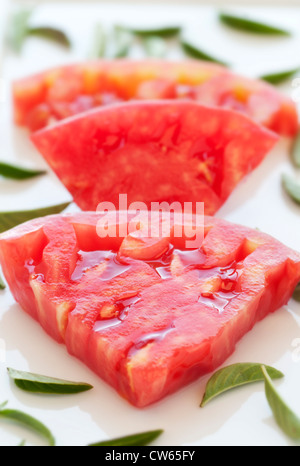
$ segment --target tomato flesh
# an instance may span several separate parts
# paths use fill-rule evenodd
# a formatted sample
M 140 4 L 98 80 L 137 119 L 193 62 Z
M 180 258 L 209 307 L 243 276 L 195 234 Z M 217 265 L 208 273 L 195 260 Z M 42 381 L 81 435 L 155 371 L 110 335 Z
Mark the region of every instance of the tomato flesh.
M 81 360 L 129 402 L 140 408 L 150 405 L 220 366 L 233 352 L 236 344 L 245 333 L 252 329 L 255 323 L 288 302 L 300 278 L 300 255 L 269 236 L 261 232 L 209 217 L 203 218 L 203 240 L 197 249 L 182 248 L 183 238 L 175 239 L 172 222 L 167 237 L 149 237 L 134 244 L 128 229 L 129 223 L 115 222 L 123 233 L 114 238 L 99 236 L 99 222 L 105 214 L 83 213 L 60 215 L 31 221 L 0 236 L 0 260 L 4 273 L 14 297 L 27 312 L 41 324 L 45 331 L 59 342 L 65 344 L 68 352 Z M 162 240 L 167 238 L 168 248 L 161 248 Z
M 128 205 L 136 201 L 144 202 L 148 207 L 154 202 L 193 202 L 204 202 L 206 215 L 213 215 L 223 204 L 242 179 L 256 168 L 277 142 L 278 136 L 258 125 L 248 118 L 230 110 L 206 107 L 194 102 L 178 102 L 170 101 L 160 102 L 149 101 L 143 102 L 117 105 L 72 118 L 52 127 L 37 132 L 32 135 L 33 142 L 71 194 L 74 200 L 82 210 L 95 211 L 100 202 L 108 201 L 119 207 L 119 194 L 126 194 Z
M 49 110 L 49 117 L 43 121 L 44 126 L 55 120 L 60 120 L 97 107 L 132 100 L 166 99 L 193 100 L 203 104 L 224 107 L 239 111 L 254 119 L 259 123 L 283 136 L 294 137 L 298 130 L 298 116 L 296 107 L 292 100 L 281 94 L 274 88 L 266 83 L 238 76 L 221 66 L 205 62 L 191 60 L 178 62 L 114 60 L 116 61 L 101 61 L 52 69 L 38 75 L 16 81 L 13 87 L 15 123 L 35 130 L 36 126 L 31 123 L 36 117 L 37 109 L 46 104 Z

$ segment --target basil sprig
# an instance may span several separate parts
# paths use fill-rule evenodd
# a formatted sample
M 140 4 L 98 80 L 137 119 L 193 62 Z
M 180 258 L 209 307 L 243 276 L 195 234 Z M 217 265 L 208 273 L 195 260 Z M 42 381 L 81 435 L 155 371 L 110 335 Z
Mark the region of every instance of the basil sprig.
M 99 442 L 88 445 L 89 446 L 147 446 L 162 434 L 164 430 L 155 430 L 153 431 L 149 431 L 131 435 L 110 440 L 104 441 Z
M 245 17 L 229 14 L 224 12 L 220 12 L 219 17 L 220 21 L 227 26 L 237 30 L 246 32 L 251 33 L 267 35 L 271 35 L 290 36 L 291 34 L 290 32 L 284 29 L 276 27 L 272 25 L 268 24 L 255 20 Z
M 102 25 L 101 24 L 97 24 L 94 29 L 94 33 L 92 49 L 90 53 L 90 58 L 102 58 L 105 56 L 107 43 L 107 39 L 105 31 Z
M 203 407 L 214 398 L 234 388 L 248 384 L 264 380 L 264 376 L 261 368 L 261 364 L 255 363 L 240 363 L 231 365 L 221 369 L 212 376 L 207 383 L 205 393 L 200 406 Z M 266 369 L 270 377 L 276 379 L 284 377 L 282 373 L 274 368 L 266 365 Z
M 34 393 L 53 394 L 74 394 L 84 392 L 92 389 L 94 387 L 89 384 L 81 382 L 74 382 L 62 379 L 50 377 L 34 373 L 16 370 L 12 368 L 7 368 L 8 373 L 10 377 L 14 380 L 15 385 L 22 390 Z
M 70 48 L 72 44 L 70 39 L 65 32 L 59 29 L 52 26 L 38 26 L 36 27 L 29 27 L 27 30 L 27 35 L 30 36 L 35 36 L 58 43 L 58 44 L 67 48 Z
M 132 28 L 120 25 L 117 25 L 116 28 L 117 29 L 130 32 L 130 33 L 140 37 L 154 37 L 152 36 L 167 38 L 173 37 L 179 35 L 181 31 L 181 26 L 169 26 L 154 28 L 146 28 L 142 29 L 138 28 Z
M 182 39 L 180 43 L 182 48 L 186 55 L 191 56 L 189 57 L 193 58 L 206 61 L 216 63 L 225 66 L 229 66 L 228 64 L 218 58 L 213 56 L 209 54 L 205 51 L 194 45 L 184 39 Z
M 297 204 L 300 204 L 300 182 L 298 181 L 293 177 L 285 173 L 282 177 L 282 185 L 285 191 L 293 202 Z
M 143 41 L 143 45 L 145 50 L 148 57 L 158 58 L 162 58 L 166 56 L 167 52 L 167 44 L 165 40 L 163 38 L 155 36 L 148 36 L 150 37 L 146 37 Z
M 71 202 L 65 203 L 44 208 L 35 209 L 26 211 L 1 212 L 0 213 L 0 234 L 18 225 L 26 222 L 35 218 L 42 217 L 55 214 L 58 214 L 65 210 L 70 204 Z
M 13 14 L 10 22 L 7 37 L 9 45 L 16 53 L 20 53 L 26 39 L 30 36 L 37 36 L 47 40 L 53 41 L 65 47 L 70 48 L 71 46 L 71 42 L 67 34 L 62 30 L 52 26 L 35 26 L 29 25 L 33 10 L 31 9 L 21 9 Z
M 13 14 L 10 20 L 7 36 L 7 40 L 9 45 L 16 53 L 20 53 L 24 42 L 27 36 L 28 32 L 28 27 L 30 16 L 31 18 L 32 10 L 30 9 L 21 9 Z
M 0 176 L 7 178 L 18 180 L 24 180 L 39 176 L 44 175 L 46 172 L 42 170 L 33 170 L 21 167 L 7 163 L 3 162 L 0 162 Z
M 291 78 L 300 71 L 300 68 L 296 68 L 294 69 L 280 72 L 271 74 L 267 74 L 260 76 L 260 79 L 274 85 L 278 85 L 283 83 Z
M 265 367 L 266 366 L 262 366 L 262 372 L 264 376 L 265 384 L 265 394 L 276 421 L 281 430 L 289 437 L 294 440 L 300 440 L 300 419 L 290 408 L 281 397 L 277 391 Z
M 0 405 L 0 420 L 5 419 L 16 423 L 22 426 L 31 430 L 45 438 L 48 442 L 50 446 L 55 446 L 55 439 L 52 434 L 50 430 L 40 421 L 24 412 L 18 410 L 5 408 L 8 402 L 6 401 Z
M 117 59 L 118 58 L 123 58 L 128 56 L 130 52 L 130 48 L 131 48 L 134 42 L 134 37 L 132 33 L 128 31 L 115 27 L 114 30 L 113 34 L 114 52 L 113 57 Z

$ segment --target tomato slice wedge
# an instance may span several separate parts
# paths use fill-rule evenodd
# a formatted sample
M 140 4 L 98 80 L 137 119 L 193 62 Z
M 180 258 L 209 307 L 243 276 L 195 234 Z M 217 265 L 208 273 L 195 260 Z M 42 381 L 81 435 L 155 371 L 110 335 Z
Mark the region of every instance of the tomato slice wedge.
M 0 262 L 12 293 L 23 309 L 39 322 L 47 333 L 59 342 L 65 344 L 68 351 L 87 365 L 129 402 L 140 408 L 150 405 L 220 366 L 233 352 L 236 344 L 257 322 L 287 303 L 300 279 L 300 255 L 264 233 L 211 217 L 203 217 L 201 222 L 192 220 L 186 227 L 196 226 L 195 231 L 204 233 L 198 248 L 185 248 L 185 222 L 171 219 L 169 234 L 144 238 L 138 233 L 139 242 L 134 246 L 129 226 L 137 213 L 126 219 L 124 213 L 106 214 L 82 212 L 72 214 L 51 216 L 29 222 L 5 233 L 0 236 Z M 104 237 L 104 220 L 107 221 L 117 235 Z M 176 237 L 173 231 L 179 224 L 184 235 Z
M 206 107 L 194 102 L 163 101 L 146 101 L 120 104 L 105 109 L 101 108 L 72 118 L 33 134 L 32 141 L 69 191 L 80 208 L 87 211 L 97 210 L 98 203 L 108 201 L 119 207 L 119 194 L 127 195 L 128 205 L 136 201 L 144 202 L 148 207 L 154 202 L 204 202 L 206 215 L 213 215 L 223 204 L 240 181 L 260 164 L 278 140 L 278 136 L 239 113 L 226 109 Z
M 51 122 L 64 119 L 82 112 L 101 106 L 109 106 L 116 103 L 132 100 L 166 99 L 193 100 L 205 104 L 233 109 L 249 116 L 259 123 L 283 136 L 293 137 L 298 131 L 298 115 L 295 103 L 290 99 L 265 82 L 242 77 L 219 65 L 201 61 L 187 60 L 175 62 L 154 60 L 142 61 L 119 60 L 99 61 L 59 67 L 13 82 L 14 119 L 17 125 L 26 126 L 33 132 L 46 126 Z

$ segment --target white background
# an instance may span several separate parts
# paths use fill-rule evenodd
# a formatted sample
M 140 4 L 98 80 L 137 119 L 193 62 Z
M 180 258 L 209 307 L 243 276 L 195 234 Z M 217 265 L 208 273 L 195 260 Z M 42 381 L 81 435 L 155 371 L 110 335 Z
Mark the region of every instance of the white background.
M 21 409 L 37 417 L 51 429 L 59 445 L 84 445 L 93 441 L 162 427 L 166 433 L 156 441 L 158 445 L 294 445 L 278 428 L 274 421 L 261 384 L 236 390 L 216 400 L 202 410 L 199 406 L 208 376 L 157 404 L 144 410 L 138 410 L 129 405 L 79 362 L 67 354 L 65 348 L 52 341 L 18 306 L 7 290 L 0 295 L 0 359 L 1 401 L 9 400 L 9 407 Z M 70 35 L 74 44 L 72 52 L 67 52 L 52 44 L 34 39 L 27 40 L 21 57 L 3 49 L 1 76 L 6 88 L 5 100 L 0 104 L 0 125 L 1 159 L 31 167 L 46 168 L 50 174 L 46 177 L 20 183 L 1 179 L 0 198 L 2 210 L 34 208 L 64 202 L 71 198 L 32 146 L 25 131 L 13 127 L 10 100 L 10 84 L 12 80 L 54 65 L 87 59 L 94 25 L 99 21 L 109 30 L 113 24 L 127 21 L 130 25 L 147 26 L 181 23 L 185 28 L 185 35 L 207 51 L 232 63 L 234 70 L 255 77 L 268 72 L 297 67 L 300 63 L 300 9 L 286 6 L 297 2 L 284 2 L 284 7 L 277 9 L 251 7 L 246 10 L 256 17 L 294 30 L 294 38 L 259 38 L 227 30 L 216 21 L 216 11 L 211 5 L 202 7 L 198 2 L 150 2 L 115 2 L 77 2 L 67 6 L 61 1 L 52 7 L 47 5 L 36 11 L 33 19 L 36 24 L 46 22 L 63 27 Z M 271 234 L 289 246 L 300 251 L 300 208 L 292 203 L 282 191 L 281 176 L 284 171 L 294 173 L 288 155 L 290 143 L 283 139 L 257 170 L 238 187 L 217 215 L 231 221 L 260 229 Z M 300 306 L 292 301 L 287 306 L 257 325 L 238 345 L 236 351 L 226 363 L 245 362 L 258 362 L 273 365 L 286 374 L 285 380 L 275 383 L 279 391 L 299 415 L 300 362 L 295 361 L 293 342 L 300 337 Z M 71 397 L 45 397 L 23 393 L 10 383 L 6 374 L 6 366 L 74 380 L 82 380 L 95 385 L 93 391 Z M 14 445 L 25 436 L 30 444 L 44 444 L 40 440 L 18 428 L 0 424 L 0 445 Z M 280 91 L 293 96 L 292 82 L 288 82 Z M 175 48 L 169 58 L 180 56 Z

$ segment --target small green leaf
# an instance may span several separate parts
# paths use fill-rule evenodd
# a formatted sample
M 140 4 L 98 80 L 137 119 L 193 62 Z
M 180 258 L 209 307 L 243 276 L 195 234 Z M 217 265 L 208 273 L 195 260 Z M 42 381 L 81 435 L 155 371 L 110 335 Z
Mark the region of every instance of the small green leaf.
M 300 168 L 300 131 L 294 140 L 292 147 L 291 155 L 292 161 L 295 166 L 295 167 Z
M 256 34 L 273 35 L 290 36 L 291 34 L 289 31 L 267 24 L 247 18 L 224 13 L 220 13 L 219 18 L 222 23 L 234 29 L 246 32 L 254 33 Z
M 7 368 L 8 373 L 10 377 L 14 380 L 15 384 L 21 389 L 25 391 L 36 393 L 53 394 L 73 394 L 83 392 L 89 390 L 93 388 L 92 386 L 86 383 L 78 382 L 74 382 L 66 380 L 56 378 L 52 378 L 47 376 L 23 371 L 19 371 L 11 368 Z
M 120 29 L 117 26 L 114 30 L 114 37 L 113 37 L 115 49 L 114 56 L 114 58 L 123 58 L 128 56 L 131 48 L 132 47 L 134 38 L 132 34 L 128 31 Z
M 7 164 L 9 163 L 0 162 L 0 176 L 2 176 L 8 178 L 19 180 L 23 180 L 35 177 L 42 175 L 46 173 L 45 171 L 37 170 L 32 170 L 15 166 L 16 165 Z
M 267 74 L 260 77 L 260 79 L 265 81 L 271 84 L 276 85 L 281 84 L 293 77 L 294 75 L 300 71 L 300 67 L 295 69 L 281 72 L 272 74 Z
M 264 376 L 265 382 L 265 391 L 268 402 L 273 413 L 275 419 L 278 425 L 285 434 L 292 439 L 296 440 L 300 440 L 300 419 L 295 414 L 287 405 L 282 399 L 278 393 L 265 367 L 266 366 L 262 366 L 262 371 Z
M 66 33 L 59 29 L 54 27 L 48 26 L 41 26 L 37 27 L 29 27 L 27 33 L 28 36 L 37 36 L 42 38 L 48 40 L 58 43 L 58 44 L 68 48 L 72 47 L 71 46 L 71 42 L 69 38 Z
M 123 437 L 118 438 L 111 440 L 95 443 L 88 445 L 89 446 L 145 446 L 152 442 L 162 434 L 164 430 L 153 430 L 155 431 L 150 431 Z
M 12 50 L 16 52 L 16 53 L 20 53 L 22 49 L 23 44 L 27 36 L 28 32 L 28 24 L 32 13 L 32 9 L 21 9 L 12 15 L 9 24 L 8 28 L 7 39 L 8 43 Z
M 166 42 L 163 38 L 156 36 L 148 36 L 150 37 L 146 37 L 143 41 L 143 45 L 146 51 L 147 55 L 147 56 L 155 58 L 164 58 L 167 52 L 167 47 Z
M 0 276 L 0 290 L 4 290 L 6 287 L 6 286 L 3 279 L 1 275 Z
M 0 407 L 0 419 L 4 419 L 9 420 L 15 422 L 20 425 L 27 428 L 44 437 L 48 442 L 50 446 L 55 446 L 55 439 L 50 431 L 45 425 L 35 418 L 23 412 L 18 410 L 8 409 L 4 409 L 4 403 Z
M 8 400 L 5 401 L 0 404 L 0 410 L 1 410 L 8 404 Z
M 101 24 L 97 24 L 95 27 L 94 31 L 93 44 L 92 49 L 90 54 L 91 58 L 101 58 L 105 56 L 107 41 L 105 30 Z
M 55 214 L 58 214 L 65 210 L 71 203 L 66 203 L 44 208 L 37 209 L 25 211 L 4 212 L 0 212 L 0 234 L 18 225 L 26 222 L 35 218 L 42 217 Z
M 7 37 L 8 43 L 15 52 L 20 53 L 22 49 L 23 44 L 26 38 L 30 36 L 37 36 L 43 38 L 47 40 L 53 41 L 65 47 L 70 48 L 72 43 L 66 33 L 59 29 L 55 27 L 49 26 L 30 26 L 29 22 L 32 14 L 32 9 L 23 9 L 16 12 L 12 17 L 9 26 Z
M 210 379 L 207 384 L 205 393 L 200 406 L 203 407 L 209 402 L 221 394 L 234 388 L 248 384 L 265 380 L 261 368 L 261 364 L 253 363 L 239 363 L 221 369 L 214 374 Z M 266 366 L 270 376 L 275 379 L 284 377 L 282 373 L 272 367 Z
M 219 64 L 224 66 L 228 66 L 228 64 L 221 60 L 208 54 L 208 53 L 195 46 L 184 40 L 181 40 L 181 46 L 185 53 L 187 55 L 193 58 L 197 59 L 211 62 Z
M 300 282 L 296 287 L 292 297 L 295 301 L 300 302 Z
M 118 25 L 116 28 L 130 32 L 135 35 L 141 37 L 148 37 L 153 36 L 167 38 L 173 37 L 179 35 L 181 31 L 181 27 L 179 26 L 174 26 L 155 28 L 143 29 L 135 28 L 131 28 L 123 26 Z
M 292 177 L 290 175 L 284 174 L 282 177 L 282 184 L 285 191 L 289 196 L 295 203 L 300 204 L 300 183 Z

